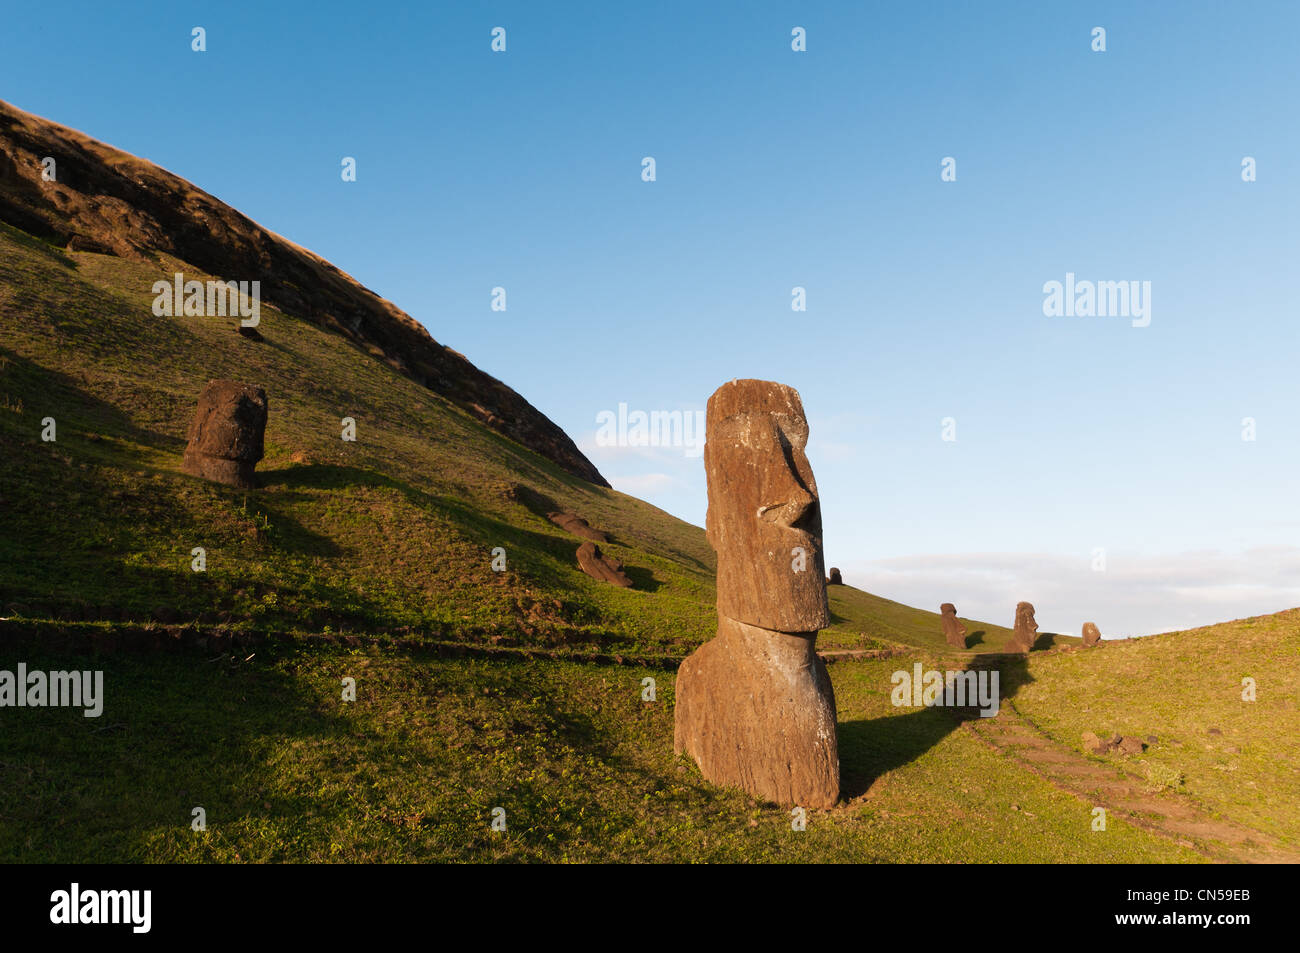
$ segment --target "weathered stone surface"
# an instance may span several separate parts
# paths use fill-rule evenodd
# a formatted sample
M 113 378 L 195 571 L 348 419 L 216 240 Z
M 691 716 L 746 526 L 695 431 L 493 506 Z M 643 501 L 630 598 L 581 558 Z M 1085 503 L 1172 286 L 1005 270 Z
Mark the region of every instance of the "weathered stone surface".
M 580 545 L 577 551 L 577 560 L 580 567 L 587 575 L 619 587 L 630 587 L 633 581 L 624 573 L 621 562 L 603 553 L 594 542 L 588 541 Z
M 832 567 L 829 571 L 827 582 L 828 585 L 843 585 L 840 569 Z
M 546 517 L 552 522 L 574 535 L 600 543 L 608 542 L 607 534 L 590 526 L 585 519 L 572 513 L 556 512 L 549 512 Z
M 1119 745 L 1119 750 L 1126 755 L 1139 755 L 1143 753 L 1145 746 L 1143 742 L 1135 737 L 1123 737 Z
M 718 556 L 717 587 L 719 613 L 729 618 L 778 632 L 814 632 L 830 624 L 821 541 L 821 519 L 813 473 L 804 451 L 809 428 L 796 390 L 767 381 L 737 380 L 721 386 L 708 401 L 704 458 L 708 486 L 707 535 Z M 804 571 L 792 571 L 796 560 L 802 558 Z
M 839 767 L 834 694 L 825 666 L 815 653 L 816 632 L 829 624 L 817 488 L 804 450 L 809 429 L 797 391 L 778 383 L 738 379 L 720 387 L 709 400 L 704 458 L 708 487 L 707 535 L 717 554 L 718 635 L 684 660 L 676 678 L 675 751 L 691 755 L 706 778 L 719 785 L 733 785 L 769 802 L 817 808 L 832 806 L 839 798 Z
M 199 399 L 196 413 L 190 428 L 182 465 L 183 471 L 212 481 L 243 488 L 256 487 L 254 468 L 263 455 L 263 442 L 268 410 L 267 396 L 262 388 L 225 380 L 213 380 L 206 385 Z
M 1107 743 L 1094 733 L 1090 731 L 1086 731 L 1082 733 L 1081 738 L 1084 749 L 1089 753 L 1099 755 L 1106 754 L 1109 749 Z
M 822 808 L 833 807 L 839 796 L 839 772 L 834 695 L 826 668 L 814 651 L 814 639 L 806 634 L 774 632 L 720 616 L 718 635 L 689 656 L 679 668 L 676 685 L 675 748 L 691 755 L 706 778 L 717 785 L 740 787 L 750 794 L 778 804 Z
M 1034 617 L 1034 607 L 1029 602 L 1021 602 L 1017 604 L 1012 638 L 1008 644 L 1007 651 L 1027 653 L 1032 649 L 1037 637 L 1038 626 Z
M 941 607 L 941 621 L 946 641 L 949 646 L 961 649 L 966 649 L 967 628 L 957 619 L 955 605 L 950 603 L 943 603 Z
M 1083 625 L 1082 631 L 1083 647 L 1092 646 L 1100 643 L 1101 635 L 1097 626 L 1093 622 L 1088 622 Z

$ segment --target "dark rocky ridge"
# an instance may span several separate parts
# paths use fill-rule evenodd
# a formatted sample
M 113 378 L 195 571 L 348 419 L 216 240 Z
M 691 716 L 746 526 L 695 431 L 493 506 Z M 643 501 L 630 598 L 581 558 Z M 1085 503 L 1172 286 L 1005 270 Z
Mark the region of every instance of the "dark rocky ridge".
M 555 462 L 569 473 L 606 488 L 608 482 L 562 430 L 508 386 L 476 368 L 465 356 L 438 343 L 417 321 L 318 256 L 265 229 L 197 187 L 155 165 L 0 101 L 0 221 L 74 251 L 87 251 L 155 262 L 159 253 L 169 254 L 216 278 L 262 281 L 262 300 L 280 310 L 342 334 L 404 374 L 459 405 L 488 426 Z M 57 159 L 57 182 L 43 182 L 41 160 L 48 155 Z

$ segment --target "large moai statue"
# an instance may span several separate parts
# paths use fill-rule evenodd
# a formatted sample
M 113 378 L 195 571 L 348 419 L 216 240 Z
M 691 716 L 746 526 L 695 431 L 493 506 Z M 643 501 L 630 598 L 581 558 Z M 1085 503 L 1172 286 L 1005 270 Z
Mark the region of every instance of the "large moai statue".
M 1085 647 L 1090 647 L 1098 644 L 1102 638 L 1099 629 L 1095 623 L 1091 622 L 1087 622 L 1083 624 L 1082 633 L 1082 645 Z
M 955 604 L 945 603 L 941 605 L 941 621 L 946 641 L 949 646 L 963 650 L 967 647 L 966 643 L 967 629 L 957 618 Z
M 268 412 L 268 402 L 264 389 L 227 380 L 212 380 L 204 387 L 190 428 L 182 465 L 183 471 L 215 482 L 242 488 L 256 487 L 254 468 L 263 456 L 263 441 Z
M 840 783 L 834 694 L 825 666 L 815 652 L 815 634 L 829 623 L 817 487 L 805 451 L 808 427 L 799 395 L 790 387 L 768 381 L 734 380 L 717 389 L 708 402 L 704 459 L 708 485 L 707 536 L 717 555 L 718 634 L 684 660 L 677 675 L 674 747 L 694 758 L 705 778 L 716 784 L 739 787 L 757 797 L 783 805 L 826 809 L 838 801 Z
M 1027 602 L 1019 602 L 1016 609 L 1013 635 L 1008 647 L 1008 651 L 1027 653 L 1032 650 L 1037 637 L 1038 626 L 1034 615 L 1035 611 L 1033 605 Z

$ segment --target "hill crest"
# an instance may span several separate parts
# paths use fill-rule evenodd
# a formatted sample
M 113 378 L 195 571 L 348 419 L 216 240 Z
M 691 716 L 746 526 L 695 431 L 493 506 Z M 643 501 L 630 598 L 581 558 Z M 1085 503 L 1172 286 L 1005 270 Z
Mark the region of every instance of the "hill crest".
M 74 130 L 33 115 L 0 100 L 0 221 L 72 251 L 89 251 L 132 260 L 158 262 L 161 255 L 172 256 L 221 279 L 261 280 L 263 302 L 337 333 L 379 357 L 397 371 L 455 403 L 492 428 L 544 456 L 572 474 L 604 488 L 610 485 L 566 433 L 507 385 L 478 369 L 459 352 L 438 343 L 419 322 L 316 254 L 268 230 L 177 175 Z M 56 157 L 56 181 L 42 180 L 42 159 Z

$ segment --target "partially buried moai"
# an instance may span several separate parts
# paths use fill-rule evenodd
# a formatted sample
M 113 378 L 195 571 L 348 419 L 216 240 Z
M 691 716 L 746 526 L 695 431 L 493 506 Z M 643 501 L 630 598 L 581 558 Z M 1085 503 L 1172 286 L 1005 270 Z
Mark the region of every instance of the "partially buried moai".
M 195 416 L 190 427 L 182 465 L 183 471 L 215 482 L 242 488 L 256 487 L 254 471 L 263 454 L 263 441 L 268 412 L 268 400 L 262 388 L 225 380 L 211 380 L 200 395 Z
M 839 797 L 839 771 L 834 694 L 825 666 L 814 650 L 817 631 L 829 624 L 817 488 L 805 452 L 808 427 L 798 392 L 784 385 L 760 380 L 735 380 L 721 386 L 708 401 L 704 459 L 708 487 L 707 536 L 717 555 L 718 634 L 683 661 L 676 681 L 675 750 L 691 755 L 708 781 L 741 788 L 752 795 L 778 804 L 820 808 L 833 806 Z
M 1027 602 L 1019 602 L 1016 608 L 1013 635 L 1008 647 L 1010 651 L 1024 653 L 1028 653 L 1033 647 L 1037 638 L 1038 627 L 1034 615 L 1035 611 L 1033 605 Z
M 1096 624 L 1092 622 L 1087 622 L 1083 624 L 1082 633 L 1082 645 L 1086 647 L 1090 647 L 1098 644 L 1102 638 Z
M 946 641 L 950 647 L 962 649 L 966 648 L 967 628 L 957 619 L 955 604 L 945 603 L 941 605 L 941 621 Z

